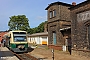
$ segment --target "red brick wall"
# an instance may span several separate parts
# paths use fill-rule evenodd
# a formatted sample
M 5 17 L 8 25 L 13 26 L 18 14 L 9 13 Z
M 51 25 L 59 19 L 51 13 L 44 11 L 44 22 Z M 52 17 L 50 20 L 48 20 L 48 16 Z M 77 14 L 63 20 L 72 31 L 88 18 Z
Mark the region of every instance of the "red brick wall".
M 0 32 L 0 43 L 3 38 L 3 34 L 4 35 L 8 32 Z
M 62 50 L 62 46 L 50 45 L 48 45 L 49 48 L 57 50 Z

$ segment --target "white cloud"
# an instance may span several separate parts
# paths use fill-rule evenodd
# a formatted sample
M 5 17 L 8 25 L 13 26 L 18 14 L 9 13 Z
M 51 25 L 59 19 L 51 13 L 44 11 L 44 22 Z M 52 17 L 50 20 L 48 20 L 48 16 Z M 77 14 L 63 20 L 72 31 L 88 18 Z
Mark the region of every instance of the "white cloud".
M 39 20 L 47 20 L 47 17 L 45 16 L 37 16 L 36 19 Z

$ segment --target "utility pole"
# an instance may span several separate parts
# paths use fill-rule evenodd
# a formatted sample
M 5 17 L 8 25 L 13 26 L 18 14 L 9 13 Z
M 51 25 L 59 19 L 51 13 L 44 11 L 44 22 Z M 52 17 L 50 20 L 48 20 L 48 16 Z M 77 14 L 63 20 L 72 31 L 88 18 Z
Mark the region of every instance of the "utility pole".
M 52 59 L 54 60 L 54 49 L 52 49 Z

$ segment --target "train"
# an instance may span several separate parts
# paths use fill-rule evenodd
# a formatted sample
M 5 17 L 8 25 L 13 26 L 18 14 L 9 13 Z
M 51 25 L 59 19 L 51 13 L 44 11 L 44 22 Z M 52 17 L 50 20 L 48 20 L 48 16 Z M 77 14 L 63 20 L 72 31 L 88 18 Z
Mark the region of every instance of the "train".
M 4 36 L 5 41 L 6 39 L 5 46 L 7 47 L 14 52 L 27 52 L 28 46 L 27 36 L 27 32 L 25 31 L 21 31 L 17 30 L 19 31 L 10 31 L 6 34 Z

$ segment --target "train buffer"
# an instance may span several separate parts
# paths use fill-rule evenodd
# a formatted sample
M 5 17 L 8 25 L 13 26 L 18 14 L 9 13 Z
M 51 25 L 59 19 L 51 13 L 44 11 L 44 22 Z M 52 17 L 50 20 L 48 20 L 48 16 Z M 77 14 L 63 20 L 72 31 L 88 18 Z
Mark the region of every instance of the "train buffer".
M 0 47 L 0 60 L 19 60 L 7 47 Z

